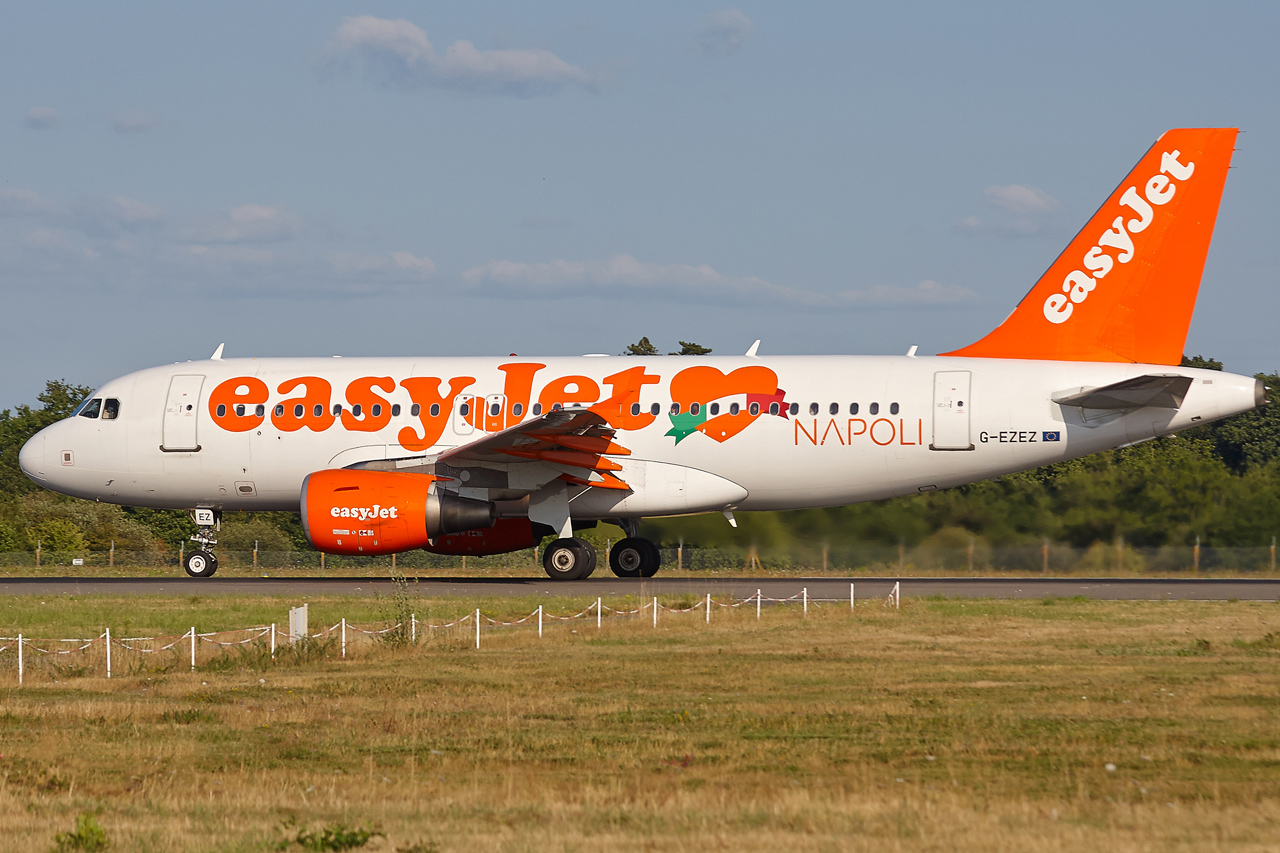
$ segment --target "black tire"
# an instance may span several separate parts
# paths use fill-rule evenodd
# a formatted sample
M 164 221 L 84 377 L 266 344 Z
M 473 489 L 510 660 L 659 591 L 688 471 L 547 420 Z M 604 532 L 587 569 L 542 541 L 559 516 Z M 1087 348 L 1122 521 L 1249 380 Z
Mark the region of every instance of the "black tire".
M 609 556 L 610 569 L 616 576 L 626 578 L 651 577 L 660 569 L 661 561 L 659 549 L 652 541 L 637 537 L 631 537 L 619 541 L 611 550 Z
M 546 573 L 552 580 L 578 580 L 588 578 L 596 568 L 596 550 L 585 541 L 575 537 L 554 540 L 544 551 L 543 562 Z
M 202 550 L 196 550 L 185 556 L 184 569 L 189 576 L 195 578 L 206 578 L 211 577 L 217 572 L 217 559 L 213 554 Z

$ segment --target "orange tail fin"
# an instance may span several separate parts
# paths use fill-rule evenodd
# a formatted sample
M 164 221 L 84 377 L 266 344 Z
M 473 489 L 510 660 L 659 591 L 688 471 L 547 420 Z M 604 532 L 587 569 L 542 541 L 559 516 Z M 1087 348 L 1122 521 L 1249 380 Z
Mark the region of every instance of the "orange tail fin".
M 1029 359 L 1179 364 L 1238 130 L 1234 129 L 1178 129 L 1167 132 L 1151 148 L 1001 326 L 974 344 L 943 355 Z

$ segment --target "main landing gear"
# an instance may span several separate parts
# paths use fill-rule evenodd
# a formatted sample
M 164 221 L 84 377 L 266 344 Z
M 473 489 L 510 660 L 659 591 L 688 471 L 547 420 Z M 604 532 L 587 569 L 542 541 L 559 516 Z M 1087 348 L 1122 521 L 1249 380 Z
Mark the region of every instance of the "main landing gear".
M 200 508 L 192 511 L 191 515 L 198 528 L 197 534 L 191 537 L 191 541 L 195 542 L 201 547 L 185 555 L 183 568 L 191 578 L 211 578 L 216 572 L 218 564 L 216 556 L 212 552 L 212 546 L 216 544 L 215 532 L 220 529 L 221 512 L 213 509 Z
M 597 557 L 594 547 L 584 540 L 575 537 L 557 539 L 546 547 L 543 558 L 544 568 L 548 576 L 555 580 L 580 580 L 589 577 L 596 569 Z M 619 577 L 628 578 L 651 577 L 660 569 L 661 559 L 658 547 L 649 540 L 633 536 L 621 540 L 612 546 L 608 558 L 611 571 Z

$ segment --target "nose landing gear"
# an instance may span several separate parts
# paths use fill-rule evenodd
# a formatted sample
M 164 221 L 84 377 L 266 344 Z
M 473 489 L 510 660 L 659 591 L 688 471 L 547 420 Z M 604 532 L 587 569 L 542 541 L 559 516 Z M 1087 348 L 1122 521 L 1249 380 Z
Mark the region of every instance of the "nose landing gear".
M 221 511 L 205 508 L 197 508 L 190 513 L 198 528 L 197 534 L 191 537 L 191 541 L 196 542 L 201 548 L 186 555 L 183 568 L 191 578 L 211 578 L 216 572 L 218 564 L 216 556 L 212 552 L 212 546 L 216 545 L 215 532 L 220 529 Z

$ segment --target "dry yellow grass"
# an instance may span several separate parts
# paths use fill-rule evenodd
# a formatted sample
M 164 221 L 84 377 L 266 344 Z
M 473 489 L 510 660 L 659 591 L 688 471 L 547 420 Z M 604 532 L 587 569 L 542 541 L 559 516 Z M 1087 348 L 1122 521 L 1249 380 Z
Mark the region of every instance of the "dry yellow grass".
M 469 631 L 445 632 L 413 649 L 352 642 L 346 661 L 333 645 L 305 655 L 206 654 L 194 675 L 176 658 L 119 655 L 116 679 L 42 668 L 17 689 L 10 656 L 0 672 L 0 849 L 44 852 L 80 813 L 94 811 L 118 850 L 262 850 L 287 837 L 281 824 L 370 826 L 386 834 L 365 849 L 516 850 L 1270 850 L 1280 821 L 1280 606 L 1262 603 L 993 602 L 907 600 L 897 612 L 868 601 L 855 616 L 832 604 L 801 617 L 799 606 L 715 612 L 708 628 L 701 614 L 662 614 L 656 631 L 647 619 L 549 624 L 542 640 L 533 628 L 486 632 L 481 651 L 471 650 Z M 188 625 L 261 624 L 259 611 L 283 614 L 285 601 L 94 599 L 90 617 L 0 599 L 0 619 L 76 629 L 75 620 L 126 612 L 136 633 Z M 381 605 L 348 599 L 311 600 L 313 627 L 341 614 Z M 537 602 L 504 599 L 481 603 L 488 614 L 523 614 Z M 462 613 L 476 602 L 418 602 L 419 615 Z

